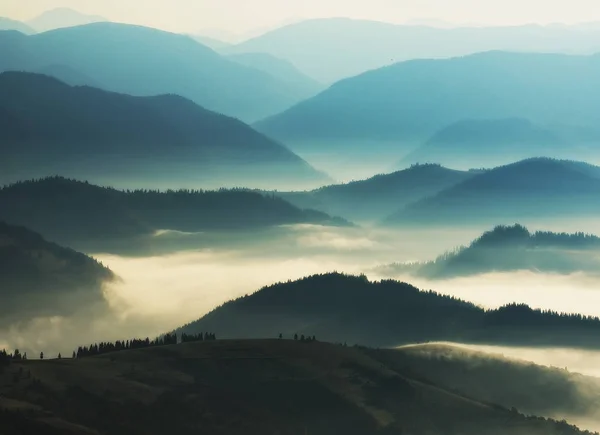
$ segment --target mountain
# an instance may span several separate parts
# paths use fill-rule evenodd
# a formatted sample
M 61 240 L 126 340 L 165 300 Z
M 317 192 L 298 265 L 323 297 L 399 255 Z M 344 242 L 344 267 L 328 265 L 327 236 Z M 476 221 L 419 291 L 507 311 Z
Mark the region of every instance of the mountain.
M 600 319 L 535 310 L 525 305 L 508 305 L 495 310 L 486 310 L 476 305 L 430 291 L 424 292 L 408 284 L 390 280 L 371 283 L 365 276 L 353 276 L 331 273 L 273 285 L 259 290 L 255 293 L 226 303 L 193 323 L 183 326 L 178 332 L 195 333 L 206 331 L 219 331 L 220 338 L 265 338 L 281 333 L 287 337 L 294 334 L 318 337 L 326 341 L 356 343 L 372 346 L 389 346 L 430 341 L 453 341 L 465 343 L 507 344 L 546 346 L 597 347 L 600 343 Z
M 414 59 L 455 57 L 492 50 L 586 54 L 595 53 L 600 45 L 600 30 L 598 26 L 581 27 L 576 25 L 563 27 L 531 25 L 496 27 L 475 26 L 444 29 L 419 25 L 400 25 L 371 21 L 340 18 L 328 18 L 302 21 L 271 31 L 233 47 L 228 51 L 237 53 L 262 52 L 290 61 L 306 74 L 323 83 L 331 83 L 397 62 Z
M 481 402 L 407 375 L 409 368 L 387 365 L 364 350 L 317 342 L 297 342 L 286 340 L 221 341 L 217 340 L 120 351 L 79 359 L 55 359 L 15 361 L 0 376 L 0 414 L 6 435 L 29 433 L 44 435 L 68 433 L 74 435 L 110 432 L 115 435 L 138 433 L 153 435 L 168 433 L 188 434 L 197 433 L 200 426 L 206 433 L 227 435 L 240 434 L 297 434 L 398 435 L 406 433 L 420 435 L 444 433 L 450 435 L 592 435 L 566 423 L 525 415 L 517 411 Z
M 542 158 L 527 160 L 485 171 L 463 182 L 440 192 L 433 196 L 408 205 L 386 219 L 385 223 L 389 225 L 423 225 L 440 224 L 446 226 L 478 224 L 495 224 L 499 221 L 521 221 L 527 218 L 546 218 L 592 216 L 600 211 L 600 168 L 580 162 L 564 161 Z
M 343 156 L 355 146 L 369 149 L 373 153 L 383 153 L 397 158 L 415 149 L 440 129 L 465 119 L 490 119 L 523 118 L 540 125 L 554 125 L 566 128 L 590 128 L 595 132 L 587 145 L 591 146 L 599 139 L 600 56 L 572 56 L 553 54 L 487 52 L 464 57 L 440 60 L 418 60 L 399 63 L 338 82 L 315 97 L 298 104 L 282 113 L 256 123 L 254 127 L 270 136 L 283 141 L 296 151 L 304 153 L 311 151 Z M 567 138 L 568 146 L 581 145 Z
M 520 160 L 545 155 L 559 156 L 566 158 L 571 150 L 567 141 L 563 139 L 559 133 L 547 128 L 538 126 L 525 119 L 515 118 L 505 119 L 472 119 L 462 120 L 443 128 L 438 131 L 422 145 L 410 153 L 401 160 L 401 164 L 406 165 L 421 162 L 435 162 L 459 168 L 490 167 L 511 163 Z M 575 149 L 571 154 L 576 155 Z
M 486 403 L 494 403 L 509 408 L 515 408 L 529 415 L 537 415 L 594 426 L 600 416 L 600 379 L 575 373 L 563 368 L 540 366 L 527 361 L 506 358 L 498 353 L 487 353 L 469 350 L 463 347 L 440 344 L 425 344 L 404 346 L 394 351 L 384 350 L 373 350 L 370 355 L 393 369 L 403 369 L 411 378 L 427 380 L 450 391 L 460 392 L 476 400 Z
M 430 279 L 444 279 L 493 272 L 504 272 L 524 270 L 565 274 L 572 274 L 578 272 L 597 273 L 600 264 L 593 253 L 600 250 L 600 237 L 582 233 L 569 234 L 537 231 L 532 233 L 523 226 L 517 224 L 512 226 L 498 226 L 491 231 L 487 231 L 468 246 L 455 249 L 442 255 L 430 262 L 406 264 L 394 264 L 378 268 L 379 272 L 386 274 L 396 274 L 404 272 Z
M 417 165 L 408 169 L 390 174 L 380 175 L 364 180 L 344 184 L 327 186 L 308 192 L 292 192 L 274 193 L 299 207 L 317 209 L 338 216 L 343 216 L 354 221 L 378 221 L 405 205 L 435 194 L 470 178 L 477 172 L 456 171 L 434 164 Z
M 42 233 L 52 239 L 72 246 L 87 242 L 129 244 L 137 238 L 154 234 L 161 229 L 188 232 L 255 229 L 286 224 L 307 223 L 329 225 L 343 225 L 348 223 L 340 219 L 335 219 L 323 213 L 310 210 L 302 210 L 279 198 L 243 190 L 195 191 L 184 190 L 163 192 L 148 190 L 122 191 L 58 177 L 16 183 L 0 189 L 0 218 L 9 223 L 26 226 Z
M 181 97 L 170 95 L 151 97 L 136 97 L 108 92 L 90 87 L 71 87 L 47 76 L 11 72 L 0 74 L 0 109 L 4 118 L 3 134 L 0 138 L 0 148 L 4 158 L 0 164 L 2 183 L 59 173 L 75 177 L 84 177 L 101 182 L 119 182 L 129 185 L 137 183 L 144 185 L 145 179 L 152 178 L 152 183 L 174 186 L 227 186 L 260 184 L 269 186 L 278 185 L 317 184 L 327 179 L 282 145 L 258 133 L 240 121 L 207 110 Z
M 235 54 L 227 56 L 226 58 L 242 65 L 262 71 L 285 83 L 288 83 L 295 88 L 301 90 L 306 94 L 306 98 L 312 97 L 322 90 L 323 86 L 315 80 L 302 73 L 291 63 L 266 53 L 243 53 L 241 54 Z
M 37 32 L 35 30 L 24 23 L 4 17 L 0 17 L 0 31 L 12 30 L 17 31 L 24 34 L 32 34 Z
M 217 52 L 220 52 L 232 46 L 230 43 L 206 36 L 199 35 L 189 34 L 190 37 L 198 42 L 203 45 Z
M 225 58 L 189 37 L 140 26 L 104 22 L 59 29 L 31 36 L 18 38 L 5 32 L 0 32 L 0 71 L 14 70 L 35 72 L 49 65 L 63 65 L 81 73 L 102 84 L 107 90 L 139 96 L 150 96 L 160 94 L 177 94 L 192 100 L 208 109 L 247 121 L 254 121 L 279 112 L 308 96 L 306 92 L 261 71 L 241 65 Z M 20 53 L 17 59 L 7 56 L 14 52 Z
M 104 304 L 102 285 L 115 279 L 115 275 L 108 269 L 93 259 L 83 254 L 46 241 L 42 236 L 23 227 L 9 225 L 0 221 L 0 326 L 6 326 L 17 321 L 27 321 L 39 316 L 56 316 L 72 314 L 82 306 L 88 306 L 94 304 Z
M 72 27 L 99 22 L 110 21 L 101 16 L 84 14 L 69 8 L 56 8 L 45 12 L 26 23 L 39 33 L 60 28 Z

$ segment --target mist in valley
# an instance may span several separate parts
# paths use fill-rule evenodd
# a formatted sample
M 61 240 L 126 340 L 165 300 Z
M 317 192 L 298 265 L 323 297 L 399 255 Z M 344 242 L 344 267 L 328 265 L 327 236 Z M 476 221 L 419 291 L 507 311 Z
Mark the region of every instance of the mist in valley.
M 514 302 L 523 302 L 533 307 L 563 312 L 600 316 L 600 277 L 582 273 L 559 275 L 522 271 L 511 273 L 491 273 L 469 277 L 433 281 L 408 275 L 384 276 L 374 271 L 378 266 L 392 262 L 424 261 L 471 240 L 481 232 L 481 228 L 458 229 L 444 228 L 417 231 L 391 230 L 369 227 L 328 227 L 313 225 L 289 225 L 249 232 L 203 233 L 159 232 L 153 236 L 148 253 L 133 251 L 126 256 L 103 253 L 90 253 L 116 274 L 118 279 L 105 285 L 104 292 L 110 310 L 93 312 L 82 307 L 78 316 L 38 318 L 30 322 L 20 322 L 0 332 L 0 348 L 18 348 L 36 356 L 40 352 L 70 354 L 73 349 L 88 342 L 157 336 L 201 317 L 226 301 L 251 293 L 275 282 L 294 280 L 309 275 L 334 271 L 356 274 L 364 273 L 372 280 L 392 278 L 407 282 L 423 290 L 432 290 L 473 302 L 485 308 L 496 308 Z M 592 230 L 593 222 L 554 223 L 559 228 L 577 227 Z M 553 227 L 549 222 L 543 228 Z

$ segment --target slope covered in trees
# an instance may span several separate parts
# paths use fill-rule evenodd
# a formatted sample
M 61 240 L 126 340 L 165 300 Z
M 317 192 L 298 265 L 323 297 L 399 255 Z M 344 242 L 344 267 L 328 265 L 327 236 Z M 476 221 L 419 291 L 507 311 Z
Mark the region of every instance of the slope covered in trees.
M 433 196 L 408 205 L 386 219 L 385 223 L 389 225 L 440 225 L 449 226 L 477 224 L 495 225 L 500 221 L 518 222 L 526 218 L 544 218 L 593 216 L 600 211 L 600 168 L 580 162 L 564 161 L 542 158 L 527 160 L 485 171 L 463 182 L 442 191 Z
M 184 190 L 174 191 L 159 191 L 145 190 L 123 191 L 59 177 L 20 182 L 0 189 L 0 218 L 15 224 L 27 226 L 54 240 L 66 243 L 111 239 L 127 244 L 127 239 L 152 234 L 159 230 L 172 230 L 188 232 L 247 229 L 287 224 L 306 223 L 329 225 L 346 225 L 345 221 L 333 218 L 321 212 L 300 209 L 279 198 L 243 190 L 197 191 Z
M 536 125 L 525 119 L 513 118 L 505 119 L 474 119 L 462 120 L 441 129 L 415 150 L 400 160 L 402 165 L 406 165 L 421 162 L 435 162 L 457 168 L 467 169 L 475 167 L 493 167 L 514 162 L 522 159 L 543 156 L 573 156 L 577 154 L 576 147 L 569 148 L 559 132 Z
M 490 272 L 504 272 L 524 270 L 568 274 L 578 272 L 597 273 L 600 264 L 593 253 L 600 251 L 600 238 L 591 234 L 577 233 L 572 234 L 541 231 L 531 232 L 521 225 L 516 224 L 512 226 L 498 226 L 491 231 L 486 232 L 470 244 L 445 253 L 431 262 L 404 264 L 394 264 L 378 268 L 379 273 L 396 274 L 404 272 L 431 279 L 439 279 L 475 275 Z
M 561 420 L 565 419 L 573 423 L 584 422 L 589 426 L 594 426 L 600 416 L 600 379 L 571 372 L 570 368 L 541 366 L 527 361 L 507 358 L 499 353 L 487 353 L 469 350 L 463 347 L 443 344 L 425 344 L 404 346 L 392 351 L 388 350 L 373 350 L 368 353 L 388 366 L 398 369 L 403 368 L 414 377 L 427 380 L 452 391 L 459 391 L 477 400 L 487 403 L 495 403 L 508 408 L 515 408 L 527 414 L 546 416 Z
M 18 38 L 0 31 L 0 70 L 37 71 L 43 67 L 57 64 L 66 66 L 78 71 L 105 86 L 106 90 L 140 96 L 167 94 L 181 95 L 208 109 L 251 122 L 279 112 L 308 96 L 305 90 L 278 79 L 262 71 L 244 66 L 223 57 L 189 37 L 149 28 L 124 24 L 102 22 L 74 27 L 63 28 L 29 36 L 22 35 Z M 22 54 L 18 59 L 10 58 L 5 54 L 17 50 Z
M 8 72 L 0 75 L 0 112 L 2 112 L 0 146 L 3 158 L 0 163 L 1 177 L 6 182 L 58 173 L 77 177 L 115 179 L 127 181 L 152 178 L 153 183 L 212 185 L 230 185 L 318 183 L 327 179 L 282 145 L 264 136 L 238 120 L 209 111 L 181 97 L 170 95 L 151 97 L 136 97 L 112 93 L 89 87 L 71 87 L 47 76 L 25 73 Z
M 84 306 L 104 303 L 102 285 L 115 279 L 114 273 L 93 259 L 83 254 L 46 241 L 41 235 L 23 227 L 10 225 L 0 221 L 0 327 L 18 321 L 25 321 L 38 316 L 55 316 L 72 314 Z
M 74 435 L 105 433 L 120 435 L 136 433 L 154 435 L 169 433 L 192 434 L 202 428 L 206 433 L 228 435 L 241 434 L 298 434 L 397 435 L 407 433 L 421 435 L 442 433 L 452 435 L 591 435 L 567 423 L 531 416 L 493 404 L 485 403 L 409 376 L 406 369 L 387 364 L 363 350 L 318 342 L 300 342 L 288 340 L 234 340 L 194 343 L 137 349 L 100 355 L 89 358 L 14 362 L 0 377 L 0 418 L 11 425 L 2 427 L 7 435 L 22 434 L 18 427 L 32 428 L 40 435 L 70 432 Z
M 318 147 L 323 153 L 344 151 L 350 141 L 367 143 L 381 151 L 395 151 L 399 157 L 423 142 L 440 129 L 461 120 L 473 118 L 481 119 L 524 118 L 541 125 L 558 123 L 562 125 L 594 128 L 598 138 L 600 87 L 600 56 L 573 56 L 550 54 L 488 52 L 458 58 L 439 60 L 416 60 L 399 63 L 338 82 L 314 98 L 302 102 L 282 113 L 255 124 L 260 131 L 285 142 L 298 152 Z
M 473 304 L 432 292 L 424 292 L 408 284 L 390 280 L 372 283 L 364 276 L 348 276 L 334 273 L 309 277 L 296 281 L 276 284 L 262 289 L 255 293 L 227 303 L 198 320 L 182 328 L 182 332 L 192 333 L 207 330 L 217 330 L 221 338 L 239 337 L 246 338 L 273 336 L 277 333 L 315 335 L 322 340 L 385 346 L 428 341 L 448 341 L 521 344 L 526 345 L 582 346 L 600 347 L 600 320 L 579 315 L 569 315 L 535 310 L 525 305 L 510 305 L 487 311 Z
M 380 175 L 364 180 L 356 181 L 345 184 L 326 186 L 309 192 L 284 192 L 275 194 L 300 207 L 317 209 L 335 215 L 343 216 L 353 221 L 378 221 L 389 215 L 401 207 L 410 203 L 433 195 L 447 188 L 455 185 L 474 176 L 477 172 L 458 171 L 449 169 L 436 164 L 412 165 L 409 169 L 388 174 Z

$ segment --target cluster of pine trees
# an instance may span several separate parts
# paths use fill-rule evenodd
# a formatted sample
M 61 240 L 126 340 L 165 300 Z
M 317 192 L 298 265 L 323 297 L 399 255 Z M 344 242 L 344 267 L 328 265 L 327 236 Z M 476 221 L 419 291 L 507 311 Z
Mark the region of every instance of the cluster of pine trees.
M 88 347 L 88 346 L 79 347 L 76 352 L 73 352 L 73 358 L 80 358 L 97 355 L 123 350 L 136 349 L 158 346 L 177 344 L 177 335 L 173 333 L 171 334 L 166 334 L 153 340 L 148 338 L 142 339 L 118 340 L 114 343 L 110 342 L 104 342 L 92 344 Z
M 201 332 L 197 334 L 192 334 L 182 333 L 181 338 L 181 343 L 193 342 L 206 341 L 212 341 L 216 340 L 216 334 L 207 332 L 203 333 Z
M 4 348 L 0 353 L 0 366 L 4 366 L 9 364 L 12 360 L 20 361 L 21 360 L 27 360 L 27 354 L 26 352 L 22 354 L 20 352 L 17 348 L 12 354 L 8 353 Z

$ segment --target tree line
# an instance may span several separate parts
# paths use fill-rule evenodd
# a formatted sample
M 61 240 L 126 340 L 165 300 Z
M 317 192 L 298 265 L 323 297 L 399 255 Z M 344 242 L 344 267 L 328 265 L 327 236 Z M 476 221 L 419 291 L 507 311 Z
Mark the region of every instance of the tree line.
M 217 338 L 215 333 L 208 332 L 204 333 L 201 332 L 197 334 L 190 334 L 182 333 L 178 339 L 177 333 L 168 333 L 151 340 L 149 338 L 141 339 L 118 340 L 114 342 L 107 342 L 93 343 L 88 346 L 79 346 L 72 354 L 72 359 L 77 359 L 109 353 L 126 350 L 140 349 L 144 348 L 171 345 L 182 343 L 205 341 L 215 341 Z M 11 361 L 16 361 L 27 360 L 27 353 L 21 354 L 17 348 L 13 353 L 9 353 L 5 350 L 0 351 L 0 367 L 9 365 Z M 44 352 L 40 352 L 40 359 L 44 360 Z M 61 353 L 58 353 L 58 359 L 62 358 Z

